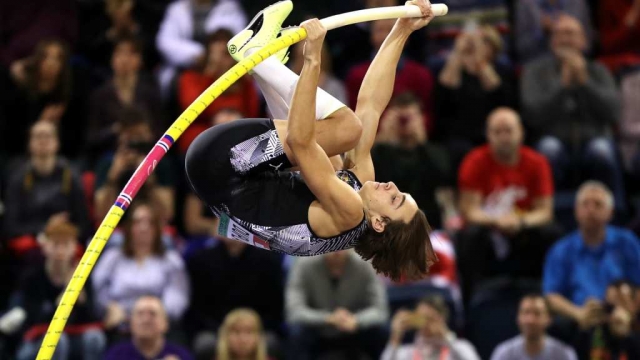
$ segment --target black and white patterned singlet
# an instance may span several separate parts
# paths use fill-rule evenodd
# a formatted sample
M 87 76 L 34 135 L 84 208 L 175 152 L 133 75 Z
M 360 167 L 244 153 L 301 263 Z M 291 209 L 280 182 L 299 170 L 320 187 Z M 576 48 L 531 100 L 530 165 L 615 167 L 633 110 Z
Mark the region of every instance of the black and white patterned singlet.
M 194 189 L 220 220 L 218 231 L 220 235 L 258 247 L 295 256 L 312 256 L 352 248 L 367 230 L 368 224 L 363 214 L 363 219 L 357 226 L 338 235 L 328 238 L 318 237 L 312 230 L 308 221 L 308 209 L 316 199 L 298 172 L 280 169 L 290 165 L 286 159 L 281 142 L 271 121 L 267 119 L 242 120 L 207 130 L 194 141 L 187 154 L 187 174 Z M 363 186 L 354 173 L 348 170 L 336 171 L 336 176 L 357 191 Z

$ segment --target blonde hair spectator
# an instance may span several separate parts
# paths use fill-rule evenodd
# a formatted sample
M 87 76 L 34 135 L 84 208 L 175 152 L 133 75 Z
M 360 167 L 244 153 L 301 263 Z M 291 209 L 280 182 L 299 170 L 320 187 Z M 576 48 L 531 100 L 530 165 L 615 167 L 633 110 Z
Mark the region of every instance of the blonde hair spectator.
M 250 358 L 254 360 L 268 360 L 266 341 L 263 332 L 262 322 L 258 313 L 251 309 L 244 308 L 240 308 L 230 312 L 225 318 L 219 332 L 217 348 L 216 360 L 232 360 L 240 357 L 244 359 Z

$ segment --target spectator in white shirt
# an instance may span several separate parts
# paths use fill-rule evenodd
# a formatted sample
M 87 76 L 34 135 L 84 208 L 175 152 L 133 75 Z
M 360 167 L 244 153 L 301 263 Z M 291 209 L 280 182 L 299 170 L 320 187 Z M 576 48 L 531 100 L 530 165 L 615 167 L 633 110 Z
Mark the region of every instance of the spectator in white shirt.
M 156 45 L 165 62 L 164 66 L 159 75 L 159 82 L 164 93 L 166 95 L 169 85 L 175 76 L 177 69 L 190 67 L 205 58 L 205 42 L 207 35 L 221 28 L 229 29 L 236 33 L 241 31 L 247 24 L 246 14 L 237 0 L 177 0 L 168 6 L 156 38 Z

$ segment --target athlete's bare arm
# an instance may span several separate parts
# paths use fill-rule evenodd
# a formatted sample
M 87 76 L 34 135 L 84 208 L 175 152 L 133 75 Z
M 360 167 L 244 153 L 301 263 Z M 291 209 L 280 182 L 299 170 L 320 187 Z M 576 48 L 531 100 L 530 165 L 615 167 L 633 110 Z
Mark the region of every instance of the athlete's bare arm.
M 390 100 L 392 95 L 395 79 L 397 65 L 405 45 L 411 33 L 427 25 L 433 17 L 429 2 L 425 0 L 415 0 L 410 2 L 411 5 L 418 5 L 421 9 L 424 16 L 422 18 L 398 19 L 392 30 L 385 40 L 368 70 L 359 91 L 357 105 L 355 112 L 362 122 L 363 130 L 360 140 L 353 150 L 347 153 L 344 166 L 351 169 L 362 182 L 376 179 L 370 153 L 376 136 L 379 120 Z
M 362 220 L 362 202 L 360 196 L 345 183 L 337 178 L 328 156 L 316 140 L 316 127 L 315 110 L 316 92 L 320 70 L 320 57 L 322 45 L 326 30 L 317 19 L 312 19 L 300 25 L 307 30 L 307 37 L 304 55 L 304 65 L 297 85 L 294 94 L 289 114 L 287 143 L 293 154 L 308 187 L 317 198 L 319 206 L 312 206 L 309 213 L 311 225 L 320 224 L 317 229 L 330 235 L 338 233 L 352 228 Z

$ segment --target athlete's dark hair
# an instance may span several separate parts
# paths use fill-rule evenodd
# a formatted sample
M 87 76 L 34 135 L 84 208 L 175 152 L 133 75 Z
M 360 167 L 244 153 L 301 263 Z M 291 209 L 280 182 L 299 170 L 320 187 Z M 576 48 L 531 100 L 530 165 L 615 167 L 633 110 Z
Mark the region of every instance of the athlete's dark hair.
M 358 241 L 355 247 L 356 252 L 365 260 L 371 260 L 372 265 L 377 272 L 385 275 L 396 281 L 402 278 L 411 279 L 419 279 L 428 274 L 428 268 L 438 260 L 432 246 L 429 235 L 431 230 L 423 210 L 418 210 L 412 219 L 407 223 L 400 221 L 390 221 L 385 227 L 384 232 L 377 232 L 370 225 L 367 231 Z

